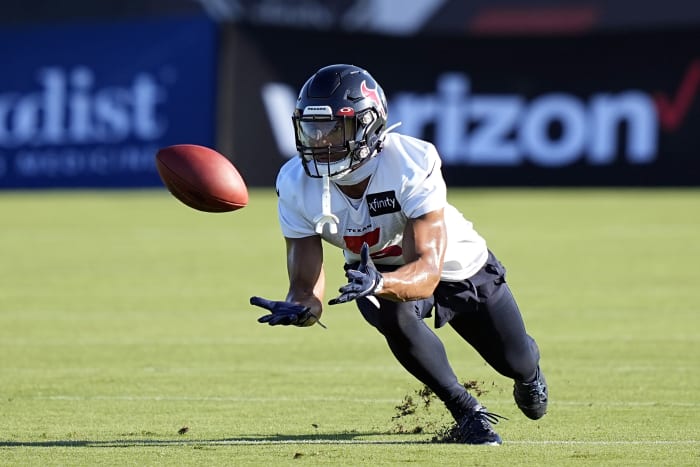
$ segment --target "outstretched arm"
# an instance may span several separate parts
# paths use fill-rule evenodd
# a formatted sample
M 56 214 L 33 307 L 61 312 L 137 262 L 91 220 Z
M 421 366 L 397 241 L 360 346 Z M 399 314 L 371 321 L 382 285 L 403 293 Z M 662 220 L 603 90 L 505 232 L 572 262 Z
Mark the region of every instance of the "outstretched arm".
M 443 208 L 425 214 L 417 218 L 409 219 L 405 227 L 402 247 L 406 264 L 392 272 L 383 273 L 383 285 L 376 295 L 393 301 L 405 301 L 426 298 L 432 295 L 440 280 L 447 240 Z
M 314 236 L 298 239 L 286 238 L 287 252 L 287 262 L 289 281 L 289 290 L 285 300 L 281 301 L 270 300 L 256 296 L 251 297 L 250 304 L 267 309 L 271 313 L 258 317 L 258 322 L 274 326 L 279 325 L 293 325 L 301 327 L 307 327 L 317 323 L 324 327 L 320 320 L 322 309 L 321 299 L 324 291 L 324 278 L 322 262 L 322 249 L 320 237 Z
M 446 236 L 443 210 L 436 210 L 414 219 L 409 220 L 405 228 L 403 240 L 403 254 L 408 263 L 391 272 L 380 273 L 375 266 L 369 254 L 369 246 L 364 242 L 360 252 L 360 262 L 356 269 L 346 270 L 348 283 L 339 289 L 340 295 L 329 301 L 330 305 L 344 303 L 364 297 L 377 296 L 396 301 L 405 301 L 426 298 L 432 295 L 440 280 L 446 245 Z
M 289 280 L 289 289 L 286 297 L 287 301 L 307 306 L 312 314 L 319 320 L 322 313 L 322 300 L 325 288 L 325 277 L 323 267 L 323 251 L 320 235 L 300 238 L 285 238 L 287 254 L 287 268 Z

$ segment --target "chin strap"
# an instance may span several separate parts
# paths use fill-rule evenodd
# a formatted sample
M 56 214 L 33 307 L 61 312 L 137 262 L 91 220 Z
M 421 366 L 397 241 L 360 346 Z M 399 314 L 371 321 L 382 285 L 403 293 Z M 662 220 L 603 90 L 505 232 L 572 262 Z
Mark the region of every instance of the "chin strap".
M 322 211 L 322 213 L 313 220 L 316 224 L 315 231 L 322 235 L 325 223 L 329 225 L 330 234 L 337 234 L 337 225 L 339 221 L 338 217 L 332 214 L 331 207 L 330 180 L 328 175 L 323 176 Z

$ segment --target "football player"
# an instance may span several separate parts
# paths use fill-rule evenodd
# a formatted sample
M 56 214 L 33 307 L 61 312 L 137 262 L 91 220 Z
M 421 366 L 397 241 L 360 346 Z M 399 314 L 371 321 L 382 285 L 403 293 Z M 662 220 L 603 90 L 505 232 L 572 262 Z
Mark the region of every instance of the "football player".
M 526 331 L 521 314 L 506 281 L 506 270 L 468 220 L 446 200 L 446 185 L 441 172 L 441 160 L 433 144 L 387 129 L 387 105 L 383 90 L 366 70 L 352 65 L 338 64 L 323 67 L 310 77 L 300 91 L 292 119 L 299 156 L 283 164 L 276 181 L 279 220 L 286 243 L 289 290 L 283 302 L 252 296 L 251 303 L 270 311 L 257 320 L 270 325 L 310 326 L 320 322 L 325 285 L 322 240 L 343 250 L 348 283 L 339 288 L 339 295 L 329 301 L 329 305 L 354 301 L 365 320 L 382 334 L 399 363 L 441 399 L 456 421 L 451 440 L 468 444 L 502 444 L 492 425 L 501 417 L 488 411 L 459 382 L 449 362 L 442 342 L 424 320 L 433 315 L 436 329 L 448 324 L 499 373 L 514 380 L 514 401 L 527 417 L 539 420 L 547 411 L 548 393 L 537 344 Z

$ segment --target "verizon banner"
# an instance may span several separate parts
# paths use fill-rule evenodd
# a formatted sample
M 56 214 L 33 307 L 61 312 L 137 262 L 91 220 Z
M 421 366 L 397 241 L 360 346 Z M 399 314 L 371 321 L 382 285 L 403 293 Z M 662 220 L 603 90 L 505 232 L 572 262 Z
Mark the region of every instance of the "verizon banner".
M 389 99 L 389 122 L 403 122 L 397 131 L 434 141 L 443 159 L 445 176 L 451 185 L 480 186 L 562 186 L 627 186 L 700 185 L 700 48 L 700 30 L 582 37 L 498 38 L 401 38 L 304 32 L 293 30 L 227 25 L 223 36 L 224 60 L 222 78 L 231 88 L 221 102 L 219 148 L 232 157 L 250 185 L 272 185 L 278 167 L 295 153 L 291 117 L 298 90 L 314 70 L 331 63 L 351 63 L 366 68 L 382 85 Z
M 213 145 L 215 136 L 216 52 L 216 25 L 203 18 L 134 20 L 116 23 L 84 23 L 4 28 L 0 31 L 0 52 L 3 64 L 0 76 L 0 188 L 91 187 L 131 187 L 161 185 L 154 163 L 155 153 L 159 147 L 182 142 Z

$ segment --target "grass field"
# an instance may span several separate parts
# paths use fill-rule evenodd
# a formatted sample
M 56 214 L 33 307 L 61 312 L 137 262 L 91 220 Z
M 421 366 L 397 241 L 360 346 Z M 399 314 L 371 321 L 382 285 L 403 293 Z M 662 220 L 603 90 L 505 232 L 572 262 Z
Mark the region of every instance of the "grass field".
M 509 270 L 508 278 L 524 313 L 529 332 L 538 340 L 551 395 L 549 415 L 534 423 L 522 416 L 511 399 L 512 384 L 491 369 L 448 328 L 438 330 L 460 379 L 477 381 L 487 408 L 509 418 L 496 426 L 505 443 L 498 448 L 429 443 L 435 428 L 447 421 L 442 406 L 419 407 L 418 415 L 393 420 L 403 399 L 421 388 L 392 358 L 380 335 L 368 326 L 350 304 L 326 310 L 323 328 L 272 328 L 255 322 L 261 312 L 247 304 L 251 294 L 281 299 L 286 291 L 285 249 L 277 226 L 274 192 L 253 190 L 249 207 L 231 214 L 204 214 L 186 208 L 164 192 L 0 192 L 0 465 L 400 465 L 637 465 L 700 466 L 700 190 L 453 190 L 449 198 L 471 219 Z M 339 251 L 326 248 L 329 290 L 343 284 Z

